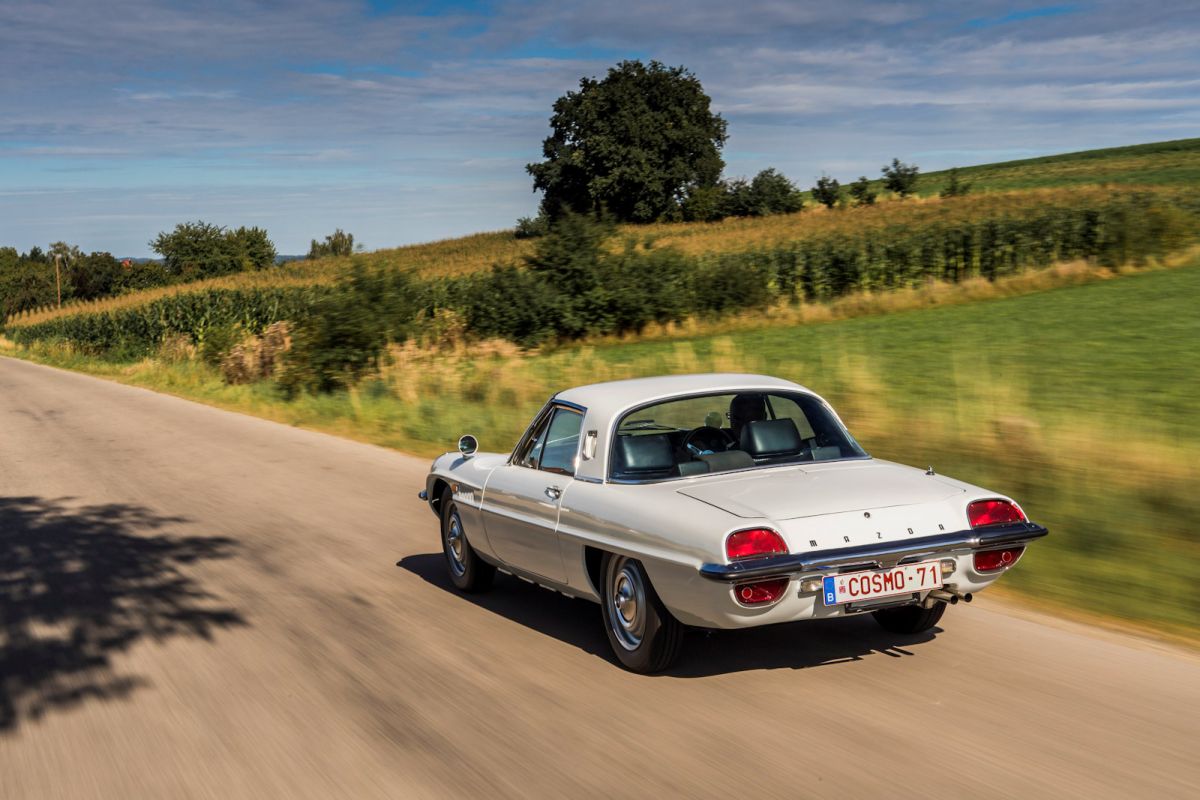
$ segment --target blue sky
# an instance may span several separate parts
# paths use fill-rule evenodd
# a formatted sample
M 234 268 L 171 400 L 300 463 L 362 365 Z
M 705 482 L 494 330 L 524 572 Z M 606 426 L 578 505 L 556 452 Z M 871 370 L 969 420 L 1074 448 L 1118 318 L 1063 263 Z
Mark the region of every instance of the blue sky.
M 553 100 L 623 58 L 655 59 L 694 70 L 729 123 L 726 175 L 749 175 L 772 165 L 807 188 L 822 171 L 843 179 L 876 174 L 895 155 L 927 170 L 1041 154 L 1200 135 L 1200 9 L 1194 0 L 1152 2 L 819 2 L 671 0 L 661 2 L 314 0 L 171 2 L 144 0 L 2 0 L 0 9 L 0 244 L 26 249 L 58 240 L 120 255 L 148 255 L 147 240 L 184 219 L 266 227 L 282 253 L 305 252 L 309 240 L 343 227 L 371 249 L 505 227 L 537 207 L 524 164 L 538 158 Z

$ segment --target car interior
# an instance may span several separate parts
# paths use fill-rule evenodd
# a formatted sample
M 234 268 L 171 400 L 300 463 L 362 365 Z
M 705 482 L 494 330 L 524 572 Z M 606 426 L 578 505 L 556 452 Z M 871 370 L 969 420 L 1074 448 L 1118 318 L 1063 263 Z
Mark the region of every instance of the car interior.
M 822 403 L 812 397 L 800 394 L 745 393 L 673 400 L 632 411 L 621 420 L 613 445 L 612 477 L 619 480 L 646 481 L 695 476 L 771 465 L 861 457 L 866 455 Z M 691 421 L 702 423 L 691 428 Z

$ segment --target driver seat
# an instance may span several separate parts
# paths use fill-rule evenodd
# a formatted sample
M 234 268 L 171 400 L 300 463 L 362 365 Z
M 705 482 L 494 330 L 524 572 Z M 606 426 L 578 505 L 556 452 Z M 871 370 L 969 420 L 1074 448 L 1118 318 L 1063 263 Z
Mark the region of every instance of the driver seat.
M 762 420 L 749 422 L 743 427 L 740 439 L 741 449 L 757 460 L 764 459 L 785 460 L 800 454 L 804 447 L 803 441 L 794 421 L 785 417 L 772 420 Z
M 730 429 L 735 439 L 740 439 L 744 428 L 748 423 L 768 419 L 765 395 L 756 393 L 754 394 L 739 394 L 734 396 L 730 402 L 729 412 Z

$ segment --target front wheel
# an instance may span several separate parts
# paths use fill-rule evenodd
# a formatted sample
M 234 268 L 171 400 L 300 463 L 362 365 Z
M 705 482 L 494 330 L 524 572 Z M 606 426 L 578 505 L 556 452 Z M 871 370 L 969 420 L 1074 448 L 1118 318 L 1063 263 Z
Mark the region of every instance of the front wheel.
M 612 650 L 624 667 L 637 673 L 651 673 L 667 669 L 679 656 L 685 627 L 671 615 L 654 590 L 640 562 L 624 556 L 605 554 L 601 567 L 603 582 L 601 597 L 605 628 Z
M 942 616 L 946 608 L 946 604 L 942 602 L 936 602 L 931 608 L 927 609 L 919 605 L 913 605 L 882 609 L 873 612 L 874 619 L 887 631 L 900 634 L 914 634 L 926 631 L 935 626 Z
M 468 542 L 459 511 L 453 500 L 451 491 L 447 489 L 443 496 L 441 506 L 443 510 L 442 526 L 442 542 L 450 579 L 459 590 L 470 593 L 481 592 L 491 587 L 495 573 L 495 567 L 482 560 Z

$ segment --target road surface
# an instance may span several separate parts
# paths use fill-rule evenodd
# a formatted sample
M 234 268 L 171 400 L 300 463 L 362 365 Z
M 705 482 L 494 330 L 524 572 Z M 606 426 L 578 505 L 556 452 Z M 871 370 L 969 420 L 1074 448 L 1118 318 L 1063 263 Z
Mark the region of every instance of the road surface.
M 443 576 L 435 519 L 417 499 L 427 461 L 71 373 L 0 358 L 0 798 L 169 797 L 724 797 L 857 798 L 892 797 L 1200 797 L 1200 660 L 1189 652 L 1016 609 L 986 598 L 950 610 L 934 633 L 915 637 L 886 634 L 869 619 L 691 636 L 681 664 L 671 674 L 649 677 L 624 673 L 611 660 L 595 607 L 502 576 L 492 593 L 474 599 L 455 594 Z

